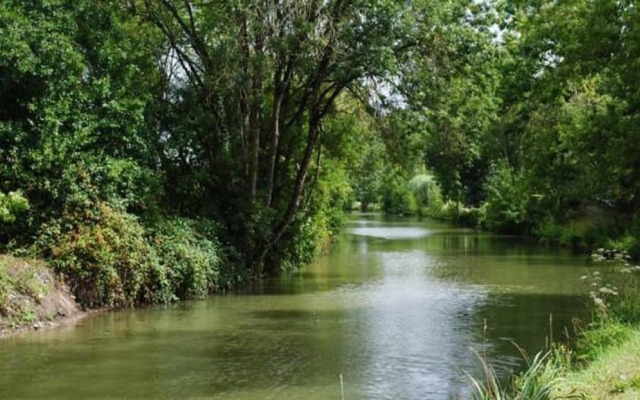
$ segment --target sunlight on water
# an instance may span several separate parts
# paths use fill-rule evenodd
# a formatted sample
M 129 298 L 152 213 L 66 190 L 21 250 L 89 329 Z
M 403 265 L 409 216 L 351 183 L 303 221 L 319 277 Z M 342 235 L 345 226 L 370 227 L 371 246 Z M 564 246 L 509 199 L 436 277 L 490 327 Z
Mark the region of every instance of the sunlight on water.
M 328 254 L 301 271 L 263 282 L 244 292 L 199 301 L 135 310 L 125 310 L 92 316 L 71 327 L 30 334 L 0 341 L 0 399 L 223 399 L 227 400 L 282 399 L 340 399 L 340 373 L 347 399 L 423 399 L 446 400 L 466 397 L 468 388 L 463 371 L 478 373 L 479 364 L 470 349 L 475 347 L 503 372 L 520 367 L 513 341 L 532 352 L 542 347 L 551 329 L 559 337 L 562 327 L 584 312 L 579 279 L 586 267 L 584 258 L 535 246 L 517 238 L 500 237 L 434 223 L 407 220 L 383 221 L 378 217 L 366 216 L 355 219 L 343 237 Z M 553 314 L 554 326 L 549 327 L 549 314 Z
M 354 228 L 349 231 L 355 235 L 375 237 L 394 240 L 403 239 L 412 239 L 426 237 L 429 233 L 428 229 L 412 228 L 373 228 L 363 227 L 361 228 Z

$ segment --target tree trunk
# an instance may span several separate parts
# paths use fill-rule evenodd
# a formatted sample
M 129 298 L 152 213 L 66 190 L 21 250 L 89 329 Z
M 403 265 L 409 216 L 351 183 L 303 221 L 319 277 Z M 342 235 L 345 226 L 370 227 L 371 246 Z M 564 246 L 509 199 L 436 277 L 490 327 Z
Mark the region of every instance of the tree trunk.
M 311 116 L 309 122 L 306 148 L 297 173 L 293 192 L 286 211 L 282 217 L 280 223 L 274 230 L 271 236 L 262 248 L 258 251 L 258 255 L 254 260 L 254 273 L 262 274 L 264 267 L 264 262 L 269 251 L 280 239 L 294 219 L 296 213 L 300 206 L 304 188 L 309 169 L 320 132 L 320 120 L 318 111 L 314 109 L 310 112 Z
M 267 174 L 267 186 L 266 203 L 270 208 L 273 204 L 273 193 L 275 182 L 275 173 L 276 159 L 278 151 L 280 131 L 280 115 L 282 103 L 282 95 L 278 89 L 275 90 L 273 109 L 272 111 L 271 130 L 271 139 L 269 148 L 269 152 L 267 160 L 268 165 Z

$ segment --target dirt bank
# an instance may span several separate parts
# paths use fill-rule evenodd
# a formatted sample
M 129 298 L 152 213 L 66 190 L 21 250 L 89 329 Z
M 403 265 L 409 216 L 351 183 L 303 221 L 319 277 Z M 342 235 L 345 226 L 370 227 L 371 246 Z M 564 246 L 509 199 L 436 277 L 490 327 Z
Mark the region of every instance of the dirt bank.
M 74 321 L 86 314 L 78 305 L 71 294 L 68 287 L 57 278 L 56 274 L 41 261 L 0 255 L 0 337 L 15 333 L 29 330 L 40 329 Z

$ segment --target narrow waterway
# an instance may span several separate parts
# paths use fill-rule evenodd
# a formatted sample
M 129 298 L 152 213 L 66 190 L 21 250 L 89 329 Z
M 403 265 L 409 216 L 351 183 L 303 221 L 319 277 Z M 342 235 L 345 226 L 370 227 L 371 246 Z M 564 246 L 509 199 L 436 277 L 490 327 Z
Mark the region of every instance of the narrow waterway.
M 585 289 L 579 278 L 589 266 L 584 256 L 575 256 L 566 251 L 548 249 L 515 237 L 502 237 L 430 222 L 407 220 L 386 221 L 375 215 L 356 215 L 328 254 L 300 272 L 267 281 L 248 291 L 204 300 L 136 310 L 127 310 L 92 316 L 72 326 L 0 340 L 0 399 L 298 399 L 341 399 L 341 374 L 346 399 L 424 399 L 446 400 L 466 397 L 468 387 L 463 372 L 479 373 L 478 361 L 471 348 L 476 349 L 501 371 L 520 368 L 521 363 L 514 342 L 532 353 L 543 346 L 551 334 L 558 338 L 574 319 L 585 315 L 581 294 Z

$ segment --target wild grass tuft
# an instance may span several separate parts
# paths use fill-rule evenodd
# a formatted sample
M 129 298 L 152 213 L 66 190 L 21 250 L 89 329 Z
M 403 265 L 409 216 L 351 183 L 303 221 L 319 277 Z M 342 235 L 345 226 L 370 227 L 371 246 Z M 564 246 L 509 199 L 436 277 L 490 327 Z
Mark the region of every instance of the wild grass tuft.
M 524 350 L 519 348 L 527 364 L 527 368 L 521 373 L 513 377 L 511 382 L 503 385 L 494 368 L 478 352 L 474 350 L 482 366 L 485 377 L 484 381 L 475 378 L 468 374 L 467 375 L 471 383 L 473 400 L 544 400 L 551 399 L 556 382 L 564 369 L 566 357 L 562 348 L 554 348 L 550 350 L 538 352 L 533 358 L 528 357 Z
M 562 345 L 553 343 L 553 337 L 549 337 L 550 349 L 537 353 L 531 360 L 521 348 L 520 350 L 527 364 L 525 370 L 507 382 L 501 381 L 484 357 L 475 352 L 481 363 L 484 373 L 484 380 L 467 375 L 470 380 L 473 400 L 543 400 L 559 398 L 586 398 L 581 396 L 594 395 L 588 398 L 606 398 L 613 393 L 627 393 L 634 396 L 640 392 L 640 353 L 636 350 L 640 337 L 638 331 L 640 320 L 640 266 L 630 264 L 631 257 L 624 251 L 598 249 L 592 256 L 594 261 L 604 264 L 602 268 L 581 278 L 588 287 L 590 304 L 593 311 L 592 321 L 587 328 L 578 332 L 575 352 Z

